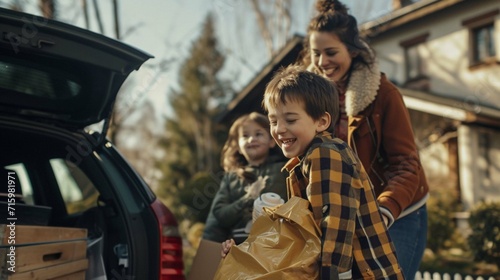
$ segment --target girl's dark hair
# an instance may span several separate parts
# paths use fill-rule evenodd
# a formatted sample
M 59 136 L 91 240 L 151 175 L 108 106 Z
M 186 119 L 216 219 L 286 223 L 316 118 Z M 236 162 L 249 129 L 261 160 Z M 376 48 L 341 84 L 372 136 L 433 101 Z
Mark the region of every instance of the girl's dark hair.
M 304 47 L 301 56 L 302 62 L 305 66 L 309 66 L 311 62 L 309 44 L 309 38 L 312 32 L 329 32 L 335 34 L 346 46 L 349 52 L 357 54 L 352 61 L 352 67 L 358 67 L 362 65 L 370 67 L 373 63 L 374 59 L 372 51 L 360 36 L 355 17 L 349 14 L 347 6 L 336 0 L 318 0 L 316 3 L 316 9 L 318 13 L 309 23 L 307 35 L 304 43 Z
M 270 133 L 270 126 L 268 117 L 257 112 L 252 112 L 252 113 L 243 115 L 239 117 L 234 121 L 229 130 L 228 137 L 223 147 L 221 154 L 221 165 L 226 172 L 235 172 L 242 178 L 252 182 L 258 178 L 251 172 L 252 168 L 247 168 L 248 162 L 244 156 L 239 151 L 238 141 L 239 135 L 239 128 L 247 121 L 253 121 L 266 130 L 267 133 Z M 270 150 L 269 156 L 281 153 L 278 147 L 276 147 Z

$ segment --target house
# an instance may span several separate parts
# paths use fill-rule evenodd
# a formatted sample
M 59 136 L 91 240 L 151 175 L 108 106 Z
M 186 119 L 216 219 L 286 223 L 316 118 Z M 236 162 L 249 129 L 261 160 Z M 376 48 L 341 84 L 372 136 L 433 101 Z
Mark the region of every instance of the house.
M 381 68 L 400 88 L 410 112 L 417 142 L 428 178 L 434 189 L 447 187 L 451 191 L 456 191 L 457 198 L 462 202 L 466 210 L 470 209 L 477 201 L 494 199 L 500 201 L 500 141 L 495 140 L 500 138 L 500 2 L 488 0 L 421 0 L 413 3 L 409 3 L 378 19 L 360 25 L 360 30 L 377 54 Z
M 435 190 L 448 193 L 462 203 L 467 212 L 479 200 L 500 200 L 500 139 L 500 106 L 500 2 L 491 0 L 431 0 L 409 1 L 396 1 L 392 12 L 377 19 L 360 25 L 360 31 L 377 53 L 381 69 L 400 89 L 411 116 L 416 139 L 431 187 Z M 278 67 L 294 62 L 302 49 L 302 37 L 296 35 L 281 51 L 240 93 L 228 107 L 221 121 L 228 124 L 238 115 L 255 110 L 261 110 L 261 101 L 265 85 Z

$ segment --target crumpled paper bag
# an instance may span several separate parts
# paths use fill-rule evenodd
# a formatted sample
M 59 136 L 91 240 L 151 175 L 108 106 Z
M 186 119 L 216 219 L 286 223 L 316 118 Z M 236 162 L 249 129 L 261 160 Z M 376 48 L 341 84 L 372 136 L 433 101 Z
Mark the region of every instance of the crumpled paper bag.
M 318 261 L 321 250 L 320 236 L 321 232 L 314 220 L 312 213 L 309 209 L 309 202 L 299 197 L 293 197 L 284 204 L 275 208 L 264 208 L 265 214 L 256 219 L 252 227 L 247 240 L 240 244 L 231 248 L 227 256 L 220 262 L 214 280 L 263 279 L 269 280 L 294 279 L 319 279 Z

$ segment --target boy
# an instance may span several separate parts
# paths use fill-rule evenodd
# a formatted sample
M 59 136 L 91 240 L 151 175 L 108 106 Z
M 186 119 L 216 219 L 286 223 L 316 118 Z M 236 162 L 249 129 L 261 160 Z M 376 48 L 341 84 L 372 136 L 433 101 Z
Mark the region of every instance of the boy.
M 276 74 L 267 86 L 264 96 L 263 105 L 269 116 L 271 134 L 289 161 L 284 167 L 289 173 L 287 184 L 289 197 L 298 196 L 308 199 L 315 219 L 322 232 L 322 251 L 320 257 L 320 279 L 404 279 L 396 257 L 395 251 L 380 213 L 370 181 L 358 158 L 345 142 L 337 138 L 332 138 L 334 125 L 338 118 L 338 91 L 332 83 L 324 78 L 295 66 L 289 66 Z

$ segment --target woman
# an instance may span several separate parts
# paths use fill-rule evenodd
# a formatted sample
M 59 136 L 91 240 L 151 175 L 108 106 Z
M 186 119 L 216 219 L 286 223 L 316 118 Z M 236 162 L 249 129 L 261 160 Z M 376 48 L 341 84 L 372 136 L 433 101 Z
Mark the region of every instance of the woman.
M 406 279 L 413 279 L 419 267 L 427 241 L 427 216 L 426 203 L 428 196 L 428 186 L 418 154 L 408 112 L 399 91 L 379 69 L 374 55 L 369 47 L 359 36 L 356 19 L 347 13 L 347 8 L 339 1 L 319 0 L 316 7 L 319 13 L 309 24 L 305 47 L 307 51 L 303 61 L 309 70 L 319 73 L 335 82 L 340 90 L 340 116 L 335 128 L 336 136 L 346 141 L 358 155 L 372 182 L 386 224 L 396 249 L 397 255 Z

